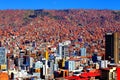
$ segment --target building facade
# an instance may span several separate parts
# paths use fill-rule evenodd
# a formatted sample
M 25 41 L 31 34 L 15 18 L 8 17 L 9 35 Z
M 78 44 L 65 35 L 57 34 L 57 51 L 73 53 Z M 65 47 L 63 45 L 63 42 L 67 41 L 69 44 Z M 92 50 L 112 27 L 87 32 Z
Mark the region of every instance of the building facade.
M 114 60 L 115 63 L 119 63 L 119 59 L 120 49 L 120 42 L 119 38 L 120 40 L 119 33 L 117 32 L 113 33 L 107 33 L 105 36 L 105 51 L 106 55 L 105 53 L 105 59 L 110 61 Z
M 59 43 L 58 48 L 58 55 L 60 58 L 61 59 L 69 56 L 69 54 L 68 45 L 64 45 L 63 43 Z
M 80 51 L 80 56 L 86 56 L 86 48 L 81 48 Z

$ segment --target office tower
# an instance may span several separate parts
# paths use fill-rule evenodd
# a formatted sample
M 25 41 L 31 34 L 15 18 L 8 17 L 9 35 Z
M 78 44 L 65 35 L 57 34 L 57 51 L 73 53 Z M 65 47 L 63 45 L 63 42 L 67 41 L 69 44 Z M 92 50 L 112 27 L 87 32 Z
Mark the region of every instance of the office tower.
M 120 50 L 119 52 L 120 48 L 119 46 L 120 46 L 119 42 L 120 44 L 119 37 L 119 33 L 117 32 L 114 33 L 107 33 L 105 36 L 105 50 L 106 48 L 105 53 L 105 58 L 108 60 L 112 61 L 112 59 L 113 59 L 115 63 L 119 63 L 119 54 Z
M 58 48 L 58 55 L 60 58 L 61 59 L 66 57 L 69 56 L 68 45 L 65 45 L 61 43 L 59 43 Z
M 6 53 L 6 49 L 4 47 L 0 47 L 0 69 L 2 70 L 6 70 L 7 68 L 7 59 L 6 56 L 7 58 Z
M 69 56 L 68 45 L 64 45 L 62 48 L 62 53 L 63 51 L 62 57 L 64 58 Z
M 7 63 L 6 58 L 7 57 L 6 54 L 6 49 L 4 47 L 0 47 L 0 66 L 2 64 L 6 64 Z
M 67 70 L 71 71 L 75 70 L 75 61 L 66 61 L 65 64 L 65 69 L 69 69 Z
M 58 55 L 60 58 L 61 60 L 62 58 L 62 48 L 63 44 L 61 43 L 59 43 L 58 46 Z
M 80 51 L 80 56 L 86 56 L 86 48 L 81 48 Z

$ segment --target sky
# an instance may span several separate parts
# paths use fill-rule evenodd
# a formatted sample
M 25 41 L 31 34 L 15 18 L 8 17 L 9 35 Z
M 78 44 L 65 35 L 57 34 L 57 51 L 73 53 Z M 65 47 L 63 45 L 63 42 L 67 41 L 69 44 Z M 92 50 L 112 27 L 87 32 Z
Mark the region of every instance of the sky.
M 13 9 L 105 9 L 116 10 L 120 10 L 120 0 L 0 0 L 0 10 Z

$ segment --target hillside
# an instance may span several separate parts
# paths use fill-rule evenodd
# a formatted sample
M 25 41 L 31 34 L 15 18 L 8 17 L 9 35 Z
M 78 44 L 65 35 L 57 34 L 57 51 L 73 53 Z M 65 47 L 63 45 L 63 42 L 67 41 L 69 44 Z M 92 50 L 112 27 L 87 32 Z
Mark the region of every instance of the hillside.
M 38 45 L 43 42 L 52 42 L 56 43 L 60 41 L 69 40 L 74 41 L 72 42 L 78 41 L 81 37 L 83 41 L 84 42 L 90 46 L 99 50 L 102 48 L 104 48 L 104 37 L 105 33 L 110 32 L 116 32 L 116 31 L 120 32 L 120 11 L 104 10 L 1 10 L 0 13 L 0 38 L 5 46 L 14 45 L 16 45 L 11 42 L 8 44 L 9 40 L 8 39 L 6 43 L 6 39 L 11 38 L 13 37 L 11 36 L 16 36 L 18 37 L 14 39 L 21 44 L 19 45 L 24 45 L 23 43 L 27 40 L 31 42 L 34 40 L 37 42 L 37 46 Z M 93 46 L 93 43 L 97 43 L 97 45 Z M 83 45 L 82 41 L 81 43 L 77 43 L 80 44 L 81 46 Z

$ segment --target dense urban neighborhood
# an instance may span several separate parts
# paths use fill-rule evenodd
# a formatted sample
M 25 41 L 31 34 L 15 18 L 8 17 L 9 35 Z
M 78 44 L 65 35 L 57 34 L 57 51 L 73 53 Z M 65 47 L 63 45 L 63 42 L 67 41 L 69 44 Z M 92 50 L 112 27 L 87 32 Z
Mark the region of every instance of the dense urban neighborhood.
M 54 10 L 47 10 L 40 9 L 36 10 L 0 10 L 0 74 L 0 80 L 120 80 L 120 56 L 119 58 L 120 52 L 120 11 L 110 10 L 82 10 L 76 9 Z

